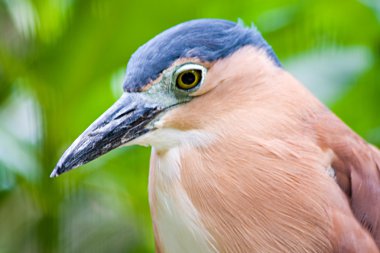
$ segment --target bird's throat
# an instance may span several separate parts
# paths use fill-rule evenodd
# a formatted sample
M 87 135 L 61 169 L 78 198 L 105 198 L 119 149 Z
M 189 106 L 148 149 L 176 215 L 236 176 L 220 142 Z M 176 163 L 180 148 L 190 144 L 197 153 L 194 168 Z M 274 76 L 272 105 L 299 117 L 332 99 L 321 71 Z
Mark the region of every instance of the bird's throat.
M 181 182 L 181 174 L 180 147 L 170 149 L 165 152 L 157 152 L 153 147 L 152 151 L 150 172 L 149 189 L 151 212 L 154 225 L 156 241 L 156 245 L 160 248 L 161 252 L 170 253 L 182 252 L 186 253 L 195 252 L 216 252 L 210 235 L 203 225 L 201 219 L 200 214 L 191 201 Z

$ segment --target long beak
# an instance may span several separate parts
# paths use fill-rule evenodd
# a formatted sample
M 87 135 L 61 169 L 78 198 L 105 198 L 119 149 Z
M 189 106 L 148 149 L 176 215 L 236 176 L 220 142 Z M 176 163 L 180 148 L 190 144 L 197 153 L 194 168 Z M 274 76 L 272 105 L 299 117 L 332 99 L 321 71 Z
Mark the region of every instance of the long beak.
M 147 124 L 153 120 L 156 115 L 164 109 L 153 102 L 146 99 L 143 93 L 126 93 L 117 101 L 79 136 L 75 141 L 65 152 L 49 177 L 56 177 L 61 174 L 72 169 L 89 162 L 102 155 L 120 146 L 125 144 L 149 131 Z

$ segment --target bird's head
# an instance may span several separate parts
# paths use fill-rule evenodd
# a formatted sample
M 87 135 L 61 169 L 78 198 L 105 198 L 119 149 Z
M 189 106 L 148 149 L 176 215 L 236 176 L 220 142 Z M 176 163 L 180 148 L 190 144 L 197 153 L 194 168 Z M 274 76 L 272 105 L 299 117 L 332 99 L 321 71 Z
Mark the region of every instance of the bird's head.
M 229 21 L 209 19 L 202 19 L 183 23 L 169 29 L 158 35 L 138 49 L 132 56 L 128 64 L 123 86 L 124 92 L 120 99 L 118 100 L 80 135 L 74 143 L 68 148 L 59 161 L 50 177 L 54 177 L 88 162 L 120 146 L 136 144 L 158 146 L 166 149 L 180 141 L 177 137 L 168 138 L 167 132 L 171 132 L 171 136 L 176 136 L 176 132 L 188 132 L 202 127 L 197 113 L 202 110 L 214 113 L 206 108 L 210 106 L 217 107 L 222 101 L 209 105 L 206 99 L 201 104 L 195 102 L 203 97 L 229 79 L 233 79 L 233 74 L 226 70 L 230 66 L 217 64 L 222 60 L 230 57 L 238 52 L 241 48 L 250 47 L 258 49 L 265 54 L 274 65 L 280 65 L 274 53 L 258 31 L 254 27 L 246 28 L 241 25 Z M 221 90 L 220 92 L 229 93 Z

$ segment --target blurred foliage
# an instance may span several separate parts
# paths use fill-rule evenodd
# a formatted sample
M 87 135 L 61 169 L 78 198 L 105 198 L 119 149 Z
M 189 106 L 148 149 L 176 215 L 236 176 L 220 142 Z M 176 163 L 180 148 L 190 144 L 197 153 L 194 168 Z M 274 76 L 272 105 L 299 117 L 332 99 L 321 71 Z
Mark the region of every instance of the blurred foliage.
M 235 21 L 239 18 L 248 23 L 253 20 L 275 50 L 287 69 L 302 81 L 356 131 L 373 144 L 380 145 L 380 2 L 376 0 L 322 0 L 316 1 L 274 0 L 270 1 L 248 0 L 239 1 L 195 0 L 190 1 L 116 0 L 0 0 L 0 252 L 154 252 L 153 239 L 147 196 L 149 150 L 135 147 L 119 149 L 75 171 L 53 180 L 48 177 L 61 154 L 79 134 L 121 94 L 121 82 L 128 57 L 143 43 L 166 28 L 189 19 L 208 17 L 229 19 Z

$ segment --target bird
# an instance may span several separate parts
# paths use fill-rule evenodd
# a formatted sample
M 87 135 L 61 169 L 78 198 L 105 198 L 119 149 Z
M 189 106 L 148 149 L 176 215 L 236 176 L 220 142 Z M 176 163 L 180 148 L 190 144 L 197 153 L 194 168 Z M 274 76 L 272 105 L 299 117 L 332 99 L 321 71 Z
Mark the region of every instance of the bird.
M 194 19 L 174 26 L 162 32 L 137 49 L 129 59 L 123 83 L 123 93 L 119 99 L 83 132 L 64 153 L 50 176 L 54 177 L 95 159 L 119 146 L 136 145 L 151 146 L 149 181 L 149 202 L 153 224 L 156 252 L 164 253 L 211 252 L 367 252 L 380 252 L 380 151 L 360 137 L 322 103 L 301 83 L 282 66 L 274 51 L 255 26 L 219 19 Z

